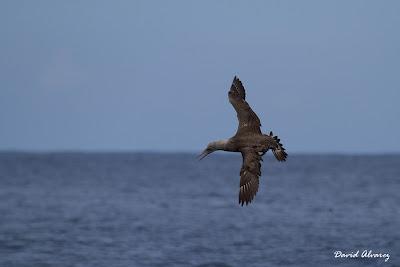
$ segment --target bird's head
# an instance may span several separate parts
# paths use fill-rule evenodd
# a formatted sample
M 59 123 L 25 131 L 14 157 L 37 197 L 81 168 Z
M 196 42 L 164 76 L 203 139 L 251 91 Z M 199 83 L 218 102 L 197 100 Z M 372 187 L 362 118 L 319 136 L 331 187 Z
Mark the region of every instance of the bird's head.
M 206 149 L 204 149 L 202 153 L 198 156 L 199 161 L 200 160 L 204 158 L 211 153 L 217 150 L 218 149 L 216 143 L 214 142 L 212 142 L 208 144 Z

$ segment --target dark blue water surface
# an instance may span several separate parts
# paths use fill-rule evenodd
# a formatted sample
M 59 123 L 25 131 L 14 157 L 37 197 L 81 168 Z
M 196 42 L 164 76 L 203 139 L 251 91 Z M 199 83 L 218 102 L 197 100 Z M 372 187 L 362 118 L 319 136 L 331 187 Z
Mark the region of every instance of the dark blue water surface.
M 68 153 L 39 154 L 0 153 L 0 266 L 94 266 L 98 267 L 129 266 L 400 266 L 400 156 L 319 156 L 291 155 L 286 163 L 280 163 L 271 157 L 265 157 L 259 191 L 252 205 L 242 207 L 238 205 L 239 172 L 241 165 L 241 155 L 220 154 L 212 155 L 199 163 L 192 154 Z M 378 253 L 390 253 L 390 260 L 360 258 L 334 259 L 334 252 L 340 250 L 348 253 L 366 249 Z

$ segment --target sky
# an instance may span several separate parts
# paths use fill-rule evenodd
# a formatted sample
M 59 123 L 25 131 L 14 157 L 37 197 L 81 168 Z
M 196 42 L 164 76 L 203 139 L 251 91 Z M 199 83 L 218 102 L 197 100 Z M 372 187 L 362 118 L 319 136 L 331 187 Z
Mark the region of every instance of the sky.
M 400 1 L 42 1 L 0 1 L 0 150 L 48 151 L 67 150 L 102 151 L 201 151 L 210 141 L 228 138 L 235 134 L 237 127 L 236 115 L 226 96 L 234 75 L 238 75 L 247 90 L 247 100 L 260 118 L 263 132 L 272 131 L 278 135 L 289 153 L 400 153 L 400 31 Z

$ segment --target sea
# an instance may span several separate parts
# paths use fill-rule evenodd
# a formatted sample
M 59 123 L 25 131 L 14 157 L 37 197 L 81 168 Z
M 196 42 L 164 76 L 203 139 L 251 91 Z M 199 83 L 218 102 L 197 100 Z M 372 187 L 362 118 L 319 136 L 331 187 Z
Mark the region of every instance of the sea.
M 64 267 L 191 266 L 195 267 L 266 266 L 400 266 L 400 155 L 289 155 L 287 162 L 278 162 L 271 156 L 264 156 L 259 190 L 253 202 L 246 207 L 238 204 L 239 176 L 242 160 L 239 154 L 215 153 L 198 162 L 194 153 L 83 153 L 79 152 L 40 153 L 0 152 L 0 267 Z

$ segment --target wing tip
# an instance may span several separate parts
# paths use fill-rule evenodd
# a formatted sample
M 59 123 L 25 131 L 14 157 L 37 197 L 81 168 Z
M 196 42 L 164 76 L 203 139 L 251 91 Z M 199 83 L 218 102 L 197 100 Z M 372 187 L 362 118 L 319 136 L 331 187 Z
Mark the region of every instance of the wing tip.
M 284 148 L 280 149 L 273 150 L 273 153 L 277 160 L 280 161 L 286 161 L 288 156 L 288 154 L 286 153 Z
M 229 92 L 231 94 L 230 92 L 233 90 L 238 96 L 244 100 L 245 100 L 246 96 L 246 93 L 243 85 L 241 81 L 238 77 L 239 76 L 235 75 L 233 80 L 232 83 L 231 88 Z
M 242 186 L 240 186 L 239 195 L 239 205 L 244 206 L 245 203 L 246 205 L 246 206 L 252 202 L 258 191 L 258 182 L 256 188 L 252 188 L 251 184 L 246 184 Z

